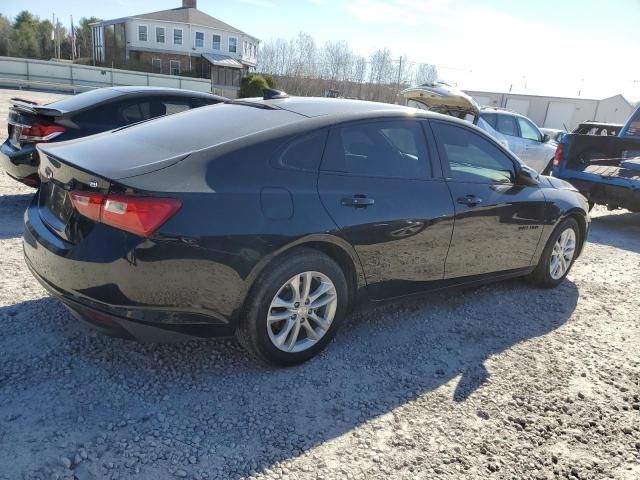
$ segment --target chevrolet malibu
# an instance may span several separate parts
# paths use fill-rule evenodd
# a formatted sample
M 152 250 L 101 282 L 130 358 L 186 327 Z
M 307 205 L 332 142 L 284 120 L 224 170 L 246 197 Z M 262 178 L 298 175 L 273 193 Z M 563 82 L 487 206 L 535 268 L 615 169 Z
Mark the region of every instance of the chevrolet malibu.
M 260 360 L 282 365 L 301 363 L 320 352 L 332 339 L 348 311 L 364 304 L 423 294 L 428 291 L 524 276 L 540 287 L 554 287 L 563 281 L 582 249 L 590 226 L 586 200 L 566 182 L 537 174 L 477 127 L 449 116 L 399 106 L 339 99 L 291 98 L 281 92 L 267 91 L 263 99 L 242 100 L 192 110 L 84 139 L 39 146 L 41 187 L 25 214 L 24 252 L 32 274 L 78 318 L 105 333 L 151 341 L 172 341 L 196 337 L 235 334 L 248 351 Z

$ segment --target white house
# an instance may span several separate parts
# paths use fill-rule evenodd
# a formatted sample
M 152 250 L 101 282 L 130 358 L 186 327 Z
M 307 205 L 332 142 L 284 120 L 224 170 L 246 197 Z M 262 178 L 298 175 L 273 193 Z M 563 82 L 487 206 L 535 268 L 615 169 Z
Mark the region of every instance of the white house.
M 182 7 L 100 22 L 92 24 L 93 46 L 93 60 L 96 65 L 143 69 L 152 72 L 178 75 L 187 72 L 199 77 L 211 77 L 213 86 L 239 86 L 240 78 L 256 65 L 260 40 L 197 9 L 196 0 L 183 0 Z

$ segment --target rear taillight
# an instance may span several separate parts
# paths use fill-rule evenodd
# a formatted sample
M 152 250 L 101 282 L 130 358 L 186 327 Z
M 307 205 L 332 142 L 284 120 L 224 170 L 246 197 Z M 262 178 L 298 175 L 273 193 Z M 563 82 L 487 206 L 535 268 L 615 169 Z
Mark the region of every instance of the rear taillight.
M 59 125 L 50 123 L 41 122 L 37 122 L 30 126 L 25 126 L 21 128 L 19 139 L 20 142 L 46 142 L 55 138 L 65 132 L 65 128 Z
M 562 144 L 558 144 L 555 154 L 553 158 L 553 166 L 555 167 L 559 167 L 560 165 L 561 159 L 563 155 L 564 145 Z
M 95 221 L 145 237 L 149 236 L 171 217 L 181 206 L 181 202 L 175 199 L 167 198 L 137 197 L 128 196 L 108 195 L 86 192 L 71 192 L 70 196 L 73 204 L 80 214 Z

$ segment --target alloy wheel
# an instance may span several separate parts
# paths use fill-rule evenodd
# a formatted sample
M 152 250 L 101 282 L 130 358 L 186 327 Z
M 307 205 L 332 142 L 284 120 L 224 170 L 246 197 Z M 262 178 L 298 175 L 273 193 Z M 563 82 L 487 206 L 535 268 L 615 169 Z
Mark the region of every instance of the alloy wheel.
M 557 280 L 561 278 L 568 270 L 574 257 L 576 245 L 576 235 L 573 228 L 566 228 L 561 234 L 554 245 L 551 255 L 549 270 L 552 279 Z
M 334 284 L 329 277 L 319 272 L 308 271 L 296 275 L 289 279 L 278 291 L 271 302 L 267 316 L 267 329 L 269 337 L 274 346 L 280 350 L 292 353 L 304 351 L 313 346 L 324 337 L 330 327 L 336 312 L 338 298 Z

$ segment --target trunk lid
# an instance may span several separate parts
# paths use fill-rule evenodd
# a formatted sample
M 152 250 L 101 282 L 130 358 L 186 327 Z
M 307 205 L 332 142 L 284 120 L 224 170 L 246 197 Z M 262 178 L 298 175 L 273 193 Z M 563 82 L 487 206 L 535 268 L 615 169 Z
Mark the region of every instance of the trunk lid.
M 8 129 L 8 140 L 14 148 L 19 149 L 26 143 L 23 138 L 23 133 L 32 127 L 37 123 L 50 125 L 55 123 L 56 119 L 64 114 L 55 108 L 49 108 L 45 106 L 40 106 L 33 102 L 23 99 L 11 98 L 12 105 L 9 110 L 7 125 Z M 27 143 L 37 143 L 35 140 Z
M 476 123 L 480 113 L 480 109 L 477 103 L 468 95 L 460 90 L 443 83 L 432 83 L 409 88 L 399 93 L 408 103 L 411 107 L 411 102 L 415 102 L 424 106 L 429 110 L 445 114 L 459 118 L 463 118 L 467 115 L 472 115 L 474 118 L 472 123 Z
M 95 222 L 80 216 L 73 206 L 70 196 L 70 191 L 86 191 L 107 194 L 111 186 L 111 181 L 77 168 L 51 155 L 40 153 L 40 161 L 39 172 L 41 183 L 38 193 L 38 209 L 41 218 L 48 228 L 57 235 L 68 242 L 76 243 Z

